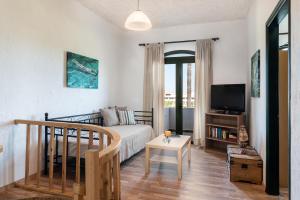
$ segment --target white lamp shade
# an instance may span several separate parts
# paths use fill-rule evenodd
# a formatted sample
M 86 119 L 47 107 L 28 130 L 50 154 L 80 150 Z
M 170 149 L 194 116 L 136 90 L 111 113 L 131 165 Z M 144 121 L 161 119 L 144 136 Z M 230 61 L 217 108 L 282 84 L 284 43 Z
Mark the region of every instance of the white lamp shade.
M 130 14 L 126 20 L 125 24 L 125 28 L 130 29 L 128 30 L 141 31 L 145 31 L 151 28 L 152 26 L 151 21 L 149 19 L 142 11 L 138 10 Z

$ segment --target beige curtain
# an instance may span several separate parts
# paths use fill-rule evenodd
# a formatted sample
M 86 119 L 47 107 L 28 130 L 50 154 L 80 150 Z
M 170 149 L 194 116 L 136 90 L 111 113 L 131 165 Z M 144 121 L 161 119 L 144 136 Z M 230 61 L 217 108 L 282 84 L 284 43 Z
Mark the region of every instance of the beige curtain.
M 195 99 L 194 122 L 194 134 L 193 136 L 194 144 L 198 145 L 205 146 L 205 113 L 209 111 L 210 107 L 210 89 L 212 81 L 212 44 L 212 40 L 209 39 L 205 40 L 198 40 L 196 41 L 195 64 L 196 68 L 195 79 Z
M 143 98 L 144 110 L 150 110 L 154 107 L 154 131 L 155 135 L 162 134 L 164 129 L 164 44 L 147 44 L 145 47 L 145 55 L 144 78 L 144 96 Z

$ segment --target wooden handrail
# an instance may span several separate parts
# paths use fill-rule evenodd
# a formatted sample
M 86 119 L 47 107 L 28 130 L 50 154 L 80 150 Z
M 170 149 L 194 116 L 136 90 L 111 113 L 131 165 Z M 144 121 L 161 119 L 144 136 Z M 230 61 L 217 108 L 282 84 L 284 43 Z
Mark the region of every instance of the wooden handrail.
M 84 200 L 111 199 L 120 200 L 120 163 L 119 150 L 121 142 L 119 134 L 107 128 L 95 125 L 72 123 L 48 121 L 20 120 L 14 120 L 15 124 L 21 124 L 26 125 L 26 149 L 25 172 L 25 182 L 16 183 L 18 186 L 35 191 L 64 196 L 72 197 L 77 200 Z M 76 145 L 77 149 L 76 156 L 76 175 L 72 191 L 67 191 L 67 183 L 66 179 L 67 169 L 67 139 L 68 129 L 77 131 L 77 141 Z M 41 184 L 40 166 L 42 141 L 41 137 L 42 133 L 42 126 L 50 128 L 49 155 L 49 168 L 48 187 Z M 55 128 L 63 129 L 63 134 L 61 135 L 63 139 L 62 158 L 62 165 L 61 170 L 62 178 L 60 182 L 61 184 L 61 190 L 57 189 L 54 182 L 54 155 L 57 156 L 54 147 L 54 138 L 58 137 L 55 133 Z M 29 175 L 30 169 L 30 155 L 32 155 L 30 147 L 36 144 L 30 144 L 32 135 L 31 130 L 33 126 L 38 126 L 37 157 L 37 173 L 35 177 L 36 180 L 32 181 L 33 178 Z M 85 182 L 80 179 L 80 160 L 81 132 L 86 130 L 89 134 L 88 149 L 85 153 Z M 91 149 L 94 142 L 92 138 L 94 133 L 99 135 L 98 149 Z M 106 144 L 104 144 L 104 134 L 106 137 Z

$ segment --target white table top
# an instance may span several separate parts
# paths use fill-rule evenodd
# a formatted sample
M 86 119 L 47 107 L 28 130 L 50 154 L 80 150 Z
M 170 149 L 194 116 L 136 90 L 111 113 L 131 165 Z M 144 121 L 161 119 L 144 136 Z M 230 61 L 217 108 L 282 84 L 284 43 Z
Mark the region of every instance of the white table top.
M 159 135 L 159 136 L 150 141 L 151 142 L 146 143 L 147 146 L 153 148 L 166 149 L 173 150 L 177 150 L 182 148 L 191 140 L 191 136 L 182 135 L 176 136 L 174 136 L 170 137 L 170 142 L 168 143 L 166 143 L 162 140 L 164 139 L 164 135 Z

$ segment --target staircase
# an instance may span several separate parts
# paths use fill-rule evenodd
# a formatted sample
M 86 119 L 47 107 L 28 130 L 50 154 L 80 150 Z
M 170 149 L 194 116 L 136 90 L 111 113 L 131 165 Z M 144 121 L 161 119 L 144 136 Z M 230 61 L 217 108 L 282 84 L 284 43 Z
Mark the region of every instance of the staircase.
M 30 199 L 59 199 L 89 200 L 120 200 L 120 167 L 119 148 L 121 140 L 119 135 L 106 128 L 94 125 L 72 123 L 25 120 L 15 120 L 15 124 L 20 126 L 25 124 L 26 128 L 26 148 L 25 171 L 25 179 L 16 183 L 16 186 L 24 189 L 52 195 L 59 197 L 35 197 Z M 67 134 L 69 129 L 76 132 L 77 136 L 77 149 L 75 178 L 72 180 L 67 180 Z M 63 129 L 63 149 L 61 173 L 61 177 L 54 176 L 54 147 L 55 129 Z M 93 141 L 94 134 L 98 134 L 99 140 L 98 149 L 88 149 L 85 153 L 85 179 L 81 181 L 80 151 L 81 133 L 86 130 L 89 134 L 89 147 L 93 147 Z M 49 143 L 50 147 L 49 158 L 49 176 L 41 176 L 42 148 L 42 133 L 45 127 L 51 130 Z M 37 158 L 36 167 L 36 173 L 31 173 L 34 164 L 30 162 L 30 157 L 35 154 Z M 37 144 L 31 144 L 33 134 L 37 134 Z M 32 149 L 36 149 L 35 153 Z

